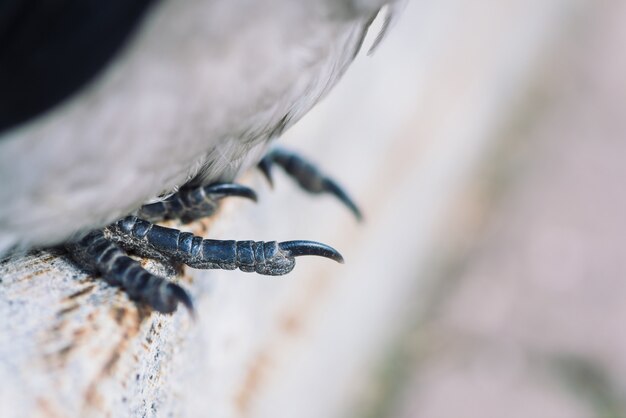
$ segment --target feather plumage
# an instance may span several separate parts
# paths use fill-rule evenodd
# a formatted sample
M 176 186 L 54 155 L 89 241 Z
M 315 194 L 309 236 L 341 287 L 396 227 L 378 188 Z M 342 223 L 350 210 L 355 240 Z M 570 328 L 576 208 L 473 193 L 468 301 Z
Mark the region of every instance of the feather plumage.
M 4 133 L 0 146 L 0 253 L 11 247 L 55 244 L 68 239 L 71 235 L 105 225 L 131 212 L 151 198 L 171 191 L 192 179 L 198 182 L 232 181 L 239 172 L 259 160 L 269 141 L 298 120 L 328 92 L 346 70 L 360 47 L 365 33 L 382 0 L 363 13 L 341 14 L 335 8 L 343 1 L 245 0 L 167 0 L 157 3 L 122 47 L 118 47 L 109 65 L 88 83 L 83 79 L 80 89 L 41 115 Z

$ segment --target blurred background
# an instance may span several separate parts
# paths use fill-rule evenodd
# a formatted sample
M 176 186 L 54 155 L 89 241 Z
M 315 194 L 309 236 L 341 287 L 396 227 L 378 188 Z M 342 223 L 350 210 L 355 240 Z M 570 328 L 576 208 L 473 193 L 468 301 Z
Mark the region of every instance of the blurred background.
M 343 250 L 348 264 L 340 270 L 324 265 L 311 278 L 302 267 L 290 280 L 296 283 L 275 306 L 292 306 L 284 329 L 272 335 L 273 348 L 264 352 L 252 395 L 238 397 L 240 410 L 249 416 L 346 417 L 626 417 L 626 332 L 624 327 L 626 283 L 626 191 L 626 112 L 626 3 L 620 1 L 536 0 L 412 1 L 372 58 L 361 56 L 335 91 L 285 138 L 285 143 L 310 155 L 354 193 L 366 212 L 366 223 L 358 225 L 329 199 L 320 201 L 296 197 L 289 182 L 276 185 L 265 220 L 274 235 L 317 237 Z M 292 205 L 298 215 L 292 222 L 275 222 L 276 209 Z

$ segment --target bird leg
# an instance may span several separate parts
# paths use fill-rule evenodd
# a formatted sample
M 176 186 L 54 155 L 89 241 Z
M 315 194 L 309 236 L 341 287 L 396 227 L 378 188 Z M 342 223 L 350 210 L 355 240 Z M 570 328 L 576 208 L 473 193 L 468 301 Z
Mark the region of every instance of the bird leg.
M 362 220 L 362 213 L 354 202 L 344 190 L 337 183 L 322 172 L 313 164 L 297 154 L 293 152 L 280 147 L 275 147 L 267 153 L 257 166 L 272 185 L 272 179 L 271 170 L 274 165 L 278 165 L 306 191 L 313 194 L 329 193 L 335 196 L 345 205 L 346 205 L 358 220 Z

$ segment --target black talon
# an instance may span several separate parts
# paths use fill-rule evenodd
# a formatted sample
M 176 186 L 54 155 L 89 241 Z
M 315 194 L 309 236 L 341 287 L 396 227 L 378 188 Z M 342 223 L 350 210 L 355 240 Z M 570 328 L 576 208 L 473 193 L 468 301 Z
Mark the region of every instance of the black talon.
M 251 188 L 239 184 L 233 183 L 218 183 L 203 187 L 206 194 L 210 194 L 216 199 L 221 199 L 227 197 L 241 197 L 249 199 L 255 202 L 258 200 L 257 195 Z
M 195 310 L 192 299 L 189 295 L 183 288 L 176 284 L 172 283 L 168 283 L 167 287 L 171 294 L 177 302 L 179 302 L 183 304 L 187 310 L 190 316 L 195 320 L 196 318 Z
M 271 188 L 272 186 L 272 189 L 274 185 L 271 170 L 272 165 L 271 156 L 269 155 L 265 157 L 258 163 L 258 165 L 257 166 L 268 182 Z
M 356 204 L 338 184 L 329 178 L 325 178 L 323 182 L 323 189 L 338 198 L 343 204 L 347 206 L 354 215 L 357 221 L 361 222 L 363 219 L 362 213 Z
M 280 148 L 275 148 L 268 153 L 257 166 L 272 185 L 271 167 L 275 164 L 283 168 L 288 175 L 292 178 L 305 190 L 310 193 L 315 194 L 328 193 L 333 195 L 341 201 L 354 215 L 358 221 L 362 221 L 363 215 L 355 203 L 341 187 L 334 181 L 319 170 L 316 166 L 294 153 L 290 151 Z
M 311 255 L 325 257 L 333 260 L 339 263 L 343 264 L 344 260 L 341 254 L 336 250 L 328 245 L 313 241 L 299 240 L 294 241 L 288 241 L 279 243 L 279 248 L 290 256 L 294 257 Z

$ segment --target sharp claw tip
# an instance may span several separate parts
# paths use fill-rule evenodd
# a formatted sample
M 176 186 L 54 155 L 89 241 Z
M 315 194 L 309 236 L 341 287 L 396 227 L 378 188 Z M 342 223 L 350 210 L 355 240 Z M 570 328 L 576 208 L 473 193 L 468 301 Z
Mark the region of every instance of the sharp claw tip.
M 274 187 L 274 183 L 272 175 L 268 172 L 263 172 L 265 178 L 271 189 L 275 188 Z
M 271 172 L 271 163 L 264 159 L 258 164 L 258 168 L 261 172 L 269 184 L 272 189 L 274 186 L 273 180 Z
M 249 199 L 257 203 L 258 199 L 257 194 L 249 187 L 234 183 L 217 183 L 205 187 L 205 192 L 209 194 L 215 193 L 217 199 L 222 199 L 228 197 L 240 197 Z
M 340 186 L 332 180 L 327 178 L 324 183 L 325 191 L 333 195 L 341 201 L 352 213 L 355 217 L 358 222 L 362 222 L 363 218 L 362 212 L 356 204 Z
M 328 245 L 313 241 L 288 241 L 279 244 L 281 249 L 287 252 L 293 257 L 309 255 L 319 256 L 330 259 L 342 264 L 344 263 L 343 256 L 336 250 Z
M 342 255 L 336 250 L 331 247 L 328 247 L 330 251 L 326 254 L 324 256 L 340 264 L 344 264 L 346 262 L 345 261 Z
M 169 287 L 173 292 L 175 297 L 178 302 L 182 303 L 185 308 L 190 316 L 194 322 L 196 319 L 196 314 L 194 306 L 192 299 L 186 291 L 181 287 L 175 284 L 171 283 Z
M 245 197 L 252 201 L 256 203 L 258 202 L 258 197 L 256 193 L 254 192 L 251 193 L 245 196 L 243 196 L 241 197 Z
M 246 198 L 255 202 L 259 201 L 258 200 L 258 197 L 255 191 L 250 188 L 243 186 L 237 190 L 237 193 L 233 193 L 233 195 L 239 197 Z

